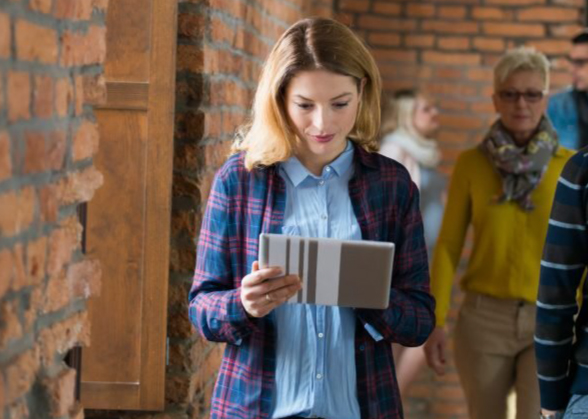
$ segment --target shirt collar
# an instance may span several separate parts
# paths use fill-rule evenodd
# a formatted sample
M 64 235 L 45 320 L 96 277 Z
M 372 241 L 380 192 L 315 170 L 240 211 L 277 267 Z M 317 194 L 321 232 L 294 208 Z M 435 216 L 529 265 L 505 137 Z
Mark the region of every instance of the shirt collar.
M 280 163 L 281 169 L 285 173 L 293 184 L 296 187 L 309 176 L 316 178 L 319 178 L 314 175 L 301 163 L 297 157 L 293 156 L 285 162 Z M 346 149 L 332 162 L 324 167 L 323 174 L 324 174 L 327 167 L 331 167 L 339 177 L 352 167 L 354 151 L 354 148 L 351 141 L 347 140 Z

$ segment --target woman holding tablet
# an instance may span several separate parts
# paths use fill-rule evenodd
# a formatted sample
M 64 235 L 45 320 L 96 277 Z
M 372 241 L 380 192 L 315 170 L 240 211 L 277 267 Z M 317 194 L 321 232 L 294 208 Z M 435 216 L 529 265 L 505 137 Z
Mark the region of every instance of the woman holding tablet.
M 411 346 L 422 344 L 434 327 L 434 302 L 429 293 L 427 260 L 417 190 L 403 166 L 376 153 L 379 125 L 380 77 L 372 56 L 351 29 L 330 19 L 304 19 L 289 27 L 276 44 L 265 62 L 254 101 L 252 120 L 234 146 L 234 152 L 216 175 L 201 228 L 193 287 L 190 293 L 190 319 L 205 338 L 227 344 L 212 400 L 211 418 L 288 418 L 292 417 L 353 418 L 402 418 L 402 409 L 396 382 L 390 342 Z M 279 267 L 260 269 L 257 261 L 259 233 L 394 242 L 396 250 L 388 307 L 384 310 L 362 309 L 304 304 L 283 304 L 304 286 L 296 275 L 281 276 Z

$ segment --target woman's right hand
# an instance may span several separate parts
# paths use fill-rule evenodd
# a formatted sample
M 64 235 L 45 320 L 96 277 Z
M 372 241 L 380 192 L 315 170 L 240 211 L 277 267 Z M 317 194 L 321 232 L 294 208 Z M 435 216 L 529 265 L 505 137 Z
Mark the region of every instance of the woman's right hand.
M 274 267 L 259 269 L 259 263 L 255 261 L 252 267 L 252 272 L 244 277 L 241 284 L 241 291 L 240 295 L 241 301 L 245 310 L 250 316 L 258 318 L 266 315 L 274 309 L 285 302 L 297 293 L 302 287 L 302 282 L 298 275 L 278 276 L 282 274 L 281 268 Z
M 425 344 L 425 353 L 429 367 L 434 370 L 437 375 L 445 375 L 446 357 L 446 350 L 447 344 L 446 339 L 446 333 L 443 327 L 436 326 Z

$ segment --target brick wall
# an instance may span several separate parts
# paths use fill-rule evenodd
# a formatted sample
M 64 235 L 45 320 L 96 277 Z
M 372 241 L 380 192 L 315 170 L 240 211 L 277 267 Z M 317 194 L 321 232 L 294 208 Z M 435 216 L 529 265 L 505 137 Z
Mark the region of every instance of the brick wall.
M 99 142 L 91 106 L 104 96 L 100 76 L 105 55 L 104 22 L 107 0 L 12 0 L 0 2 L 0 417 L 9 419 L 26 418 L 82 418 L 83 414 L 74 397 L 76 373 L 64 363 L 65 353 L 75 345 L 88 345 L 86 298 L 99 290 L 100 264 L 84 257 L 81 251 L 81 228 L 77 216 L 77 205 L 89 200 L 103 179 L 91 162 Z
M 264 59 L 279 36 L 289 25 L 304 16 L 313 15 L 329 16 L 332 12 L 332 0 L 211 0 L 207 2 L 195 1 L 179 1 L 177 69 L 175 149 L 173 190 L 171 271 L 168 331 L 170 342 L 170 364 L 167 371 L 166 400 L 168 417 L 179 418 L 187 417 L 196 418 L 206 417 L 216 376 L 224 346 L 207 342 L 196 335 L 188 320 L 186 309 L 187 294 L 191 285 L 195 258 L 195 246 L 206 201 L 214 174 L 227 157 L 235 128 L 243 123 L 250 109 L 260 70 Z
M 564 59 L 569 47 L 569 38 L 580 29 L 583 1 L 579 0 L 438 0 L 434 1 L 370 0 L 335 0 L 335 17 L 348 24 L 363 36 L 372 49 L 382 73 L 385 90 L 390 91 L 406 87 L 421 87 L 432 95 L 440 109 L 442 128 L 438 136 L 443 153 L 442 170 L 449 174 L 457 156 L 461 151 L 478 143 L 495 116 L 491 101 L 492 87 L 492 66 L 505 49 L 520 45 L 532 45 L 546 54 L 553 64 L 552 89 L 556 90 L 569 82 Z M 463 419 L 467 417 L 466 407 L 455 369 L 451 366 L 446 377 L 436 378 L 426 367 L 418 381 L 411 389 L 406 407 L 408 418 Z M 449 316 L 452 327 L 461 293 L 455 292 L 454 307 Z

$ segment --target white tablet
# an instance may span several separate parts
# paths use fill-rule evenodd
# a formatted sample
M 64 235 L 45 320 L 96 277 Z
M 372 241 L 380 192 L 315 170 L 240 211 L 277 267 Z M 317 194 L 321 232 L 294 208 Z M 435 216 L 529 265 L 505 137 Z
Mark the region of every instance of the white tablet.
M 388 308 L 394 255 L 394 244 L 374 241 L 355 241 L 324 238 L 314 238 L 261 233 L 260 237 L 259 250 L 259 267 L 280 266 L 286 274 L 297 274 L 302 278 L 303 288 L 289 302 L 377 309 Z

